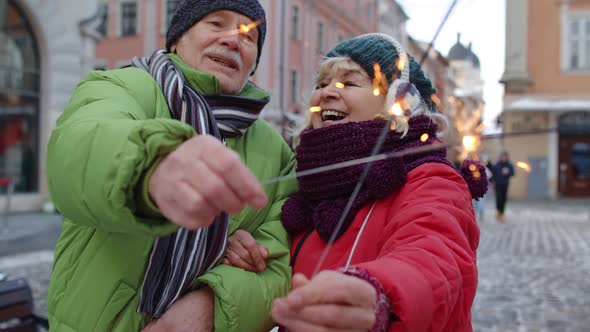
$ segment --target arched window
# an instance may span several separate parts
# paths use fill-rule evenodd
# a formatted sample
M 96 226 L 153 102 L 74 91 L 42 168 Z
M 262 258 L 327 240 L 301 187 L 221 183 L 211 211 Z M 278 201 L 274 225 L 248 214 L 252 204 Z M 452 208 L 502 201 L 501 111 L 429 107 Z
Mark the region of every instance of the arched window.
M 0 1 L 0 178 L 10 178 L 15 184 L 15 192 L 38 192 L 39 138 L 39 104 L 40 82 L 40 62 L 36 39 L 27 18 L 14 0 Z

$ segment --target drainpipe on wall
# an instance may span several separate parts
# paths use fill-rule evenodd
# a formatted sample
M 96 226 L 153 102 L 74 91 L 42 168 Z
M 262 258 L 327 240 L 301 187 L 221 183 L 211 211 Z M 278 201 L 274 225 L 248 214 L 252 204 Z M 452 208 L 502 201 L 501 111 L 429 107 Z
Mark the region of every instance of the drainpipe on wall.
M 286 112 L 287 112 L 285 93 L 284 89 L 285 71 L 286 64 L 285 63 L 285 51 L 286 45 L 285 45 L 287 38 L 285 35 L 286 13 L 286 0 L 281 0 L 281 9 L 280 30 L 280 34 L 279 67 L 279 103 L 281 110 L 281 136 L 286 137 L 287 116 Z

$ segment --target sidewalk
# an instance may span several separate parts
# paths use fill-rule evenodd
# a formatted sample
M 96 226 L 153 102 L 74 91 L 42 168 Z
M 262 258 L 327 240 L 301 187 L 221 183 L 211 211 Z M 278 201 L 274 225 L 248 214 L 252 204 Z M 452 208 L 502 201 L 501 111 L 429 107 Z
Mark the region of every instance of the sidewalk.
M 14 214 L 6 216 L 0 215 L 0 257 L 22 254 L 42 250 L 53 250 L 61 229 L 61 216 L 57 214 L 31 213 L 25 213 L 21 214 Z

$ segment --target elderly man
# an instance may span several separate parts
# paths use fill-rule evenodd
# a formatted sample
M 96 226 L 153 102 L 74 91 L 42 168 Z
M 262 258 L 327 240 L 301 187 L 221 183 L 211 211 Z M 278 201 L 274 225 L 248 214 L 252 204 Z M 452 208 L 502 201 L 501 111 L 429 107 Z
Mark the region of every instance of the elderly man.
M 50 192 L 63 217 L 62 233 L 55 249 L 55 260 L 48 298 L 48 313 L 52 330 L 61 331 L 247 331 L 268 330 L 272 325 L 269 313 L 272 300 L 288 292 L 290 275 L 288 238 L 278 218 L 283 202 L 296 188 L 294 181 L 262 186 L 258 181 L 288 174 L 294 170 L 291 149 L 258 115 L 269 99 L 269 94 L 247 80 L 257 68 L 266 31 L 264 10 L 257 0 L 185 0 L 179 5 L 167 33 L 166 50 L 159 50 L 149 58 L 136 58 L 131 67 L 118 70 L 92 72 L 79 84 L 52 134 L 48 147 L 47 168 Z M 256 261 L 258 273 L 219 263 L 224 256 L 227 235 L 248 231 L 260 245 Z

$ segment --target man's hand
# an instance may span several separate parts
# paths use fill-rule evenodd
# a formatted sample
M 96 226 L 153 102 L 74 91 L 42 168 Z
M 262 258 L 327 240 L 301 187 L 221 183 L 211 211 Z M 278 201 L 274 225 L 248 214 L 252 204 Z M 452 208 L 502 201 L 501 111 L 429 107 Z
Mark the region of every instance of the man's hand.
M 249 232 L 242 230 L 238 230 L 228 238 L 228 246 L 223 260 L 223 264 L 234 266 L 252 272 L 261 272 L 266 268 L 266 264 L 265 260 L 268 256 L 268 249 L 261 245 L 260 246 Z
M 156 168 L 149 180 L 149 194 L 165 217 L 172 222 L 192 230 L 207 226 L 212 223 L 214 217 L 221 212 L 236 214 L 247 205 L 257 209 L 263 208 L 267 202 L 267 197 L 261 185 L 235 152 L 225 147 L 222 142 L 211 136 L 205 135 L 198 135 L 183 143 L 173 152 L 166 156 Z
M 323 271 L 311 280 L 300 274 L 294 276 L 292 282 L 293 289 L 286 297 L 274 300 L 272 307 L 272 316 L 275 321 L 293 332 L 335 331 L 361 331 L 365 332 L 372 328 L 375 321 L 375 314 L 376 292 L 373 286 L 367 282 L 358 278 L 333 271 Z
M 214 293 L 209 286 L 187 294 L 178 300 L 158 319 L 146 326 L 142 332 L 214 332 Z

